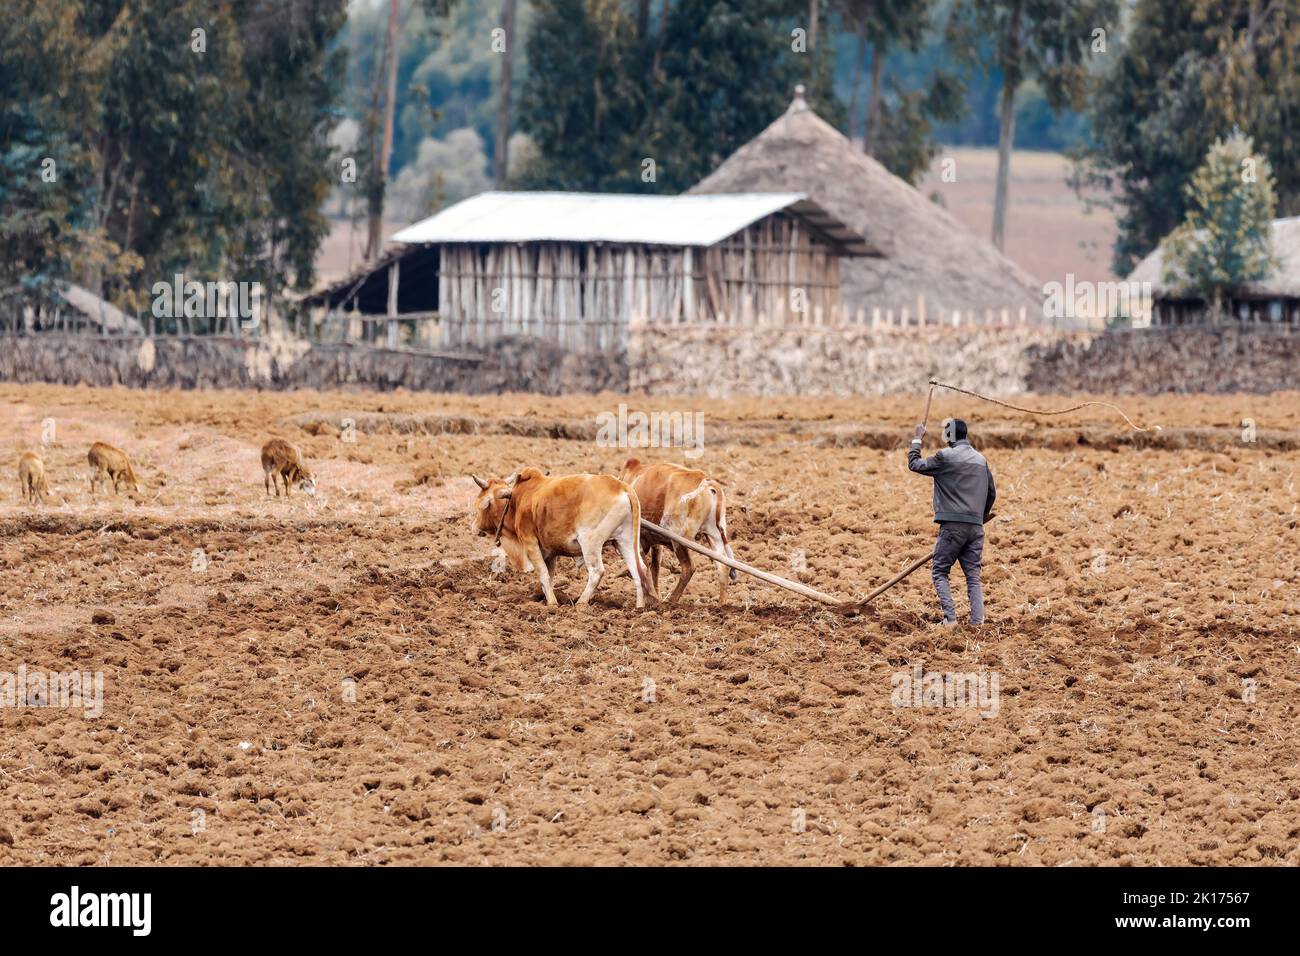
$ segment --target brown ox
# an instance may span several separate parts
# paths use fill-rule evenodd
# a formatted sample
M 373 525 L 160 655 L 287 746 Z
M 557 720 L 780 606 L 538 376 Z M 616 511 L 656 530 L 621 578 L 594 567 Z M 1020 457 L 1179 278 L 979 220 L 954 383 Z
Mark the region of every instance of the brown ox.
M 734 558 L 727 531 L 725 497 L 722 484 L 701 471 L 670 463 L 641 463 L 635 458 L 628 458 L 619 477 L 633 488 L 641 504 L 643 518 L 691 540 L 702 534 L 706 537 L 711 548 Z M 671 547 L 679 563 L 682 573 L 667 602 L 675 602 L 684 591 L 694 572 L 689 549 L 647 530 L 642 534 L 642 548 L 650 552 L 650 575 L 653 586 L 658 589 L 659 554 L 661 547 Z M 736 571 L 719 563 L 719 602 L 725 600 L 727 579 L 736 580 Z
M 522 570 L 536 569 L 548 605 L 558 605 L 551 578 L 558 557 L 581 555 L 587 569 L 587 585 L 576 603 L 588 604 L 603 576 L 602 548 L 612 540 L 627 564 L 636 592 L 636 608 L 644 607 L 647 596 L 652 603 L 659 603 L 640 556 L 640 506 L 634 491 L 613 476 L 584 474 L 547 478 L 539 469 L 529 467 L 504 480 L 473 477 L 479 488 L 471 522 L 477 534 L 497 534 L 513 566 Z

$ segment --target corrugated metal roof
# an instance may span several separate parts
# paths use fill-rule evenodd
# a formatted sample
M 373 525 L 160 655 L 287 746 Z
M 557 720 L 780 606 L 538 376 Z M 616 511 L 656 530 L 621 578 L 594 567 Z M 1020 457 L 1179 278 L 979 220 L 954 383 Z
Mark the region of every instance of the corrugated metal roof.
M 395 234 L 392 241 L 404 243 L 519 242 L 555 241 L 707 247 L 724 240 L 764 217 L 785 209 L 807 221 L 839 245 L 844 255 L 878 255 L 863 238 L 802 193 L 752 193 L 668 196 L 550 192 L 487 192 L 473 196 Z

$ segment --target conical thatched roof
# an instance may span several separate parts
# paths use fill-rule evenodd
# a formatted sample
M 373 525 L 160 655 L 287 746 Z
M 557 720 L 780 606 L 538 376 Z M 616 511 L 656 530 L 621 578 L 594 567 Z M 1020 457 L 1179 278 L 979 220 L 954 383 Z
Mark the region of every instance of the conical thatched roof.
M 1236 293 L 1237 297 L 1284 298 L 1300 297 L 1300 216 L 1271 221 L 1271 243 L 1275 267 L 1266 277 L 1245 285 Z M 1127 278 L 1128 282 L 1150 282 L 1153 296 L 1157 298 L 1179 298 L 1178 290 L 1164 279 L 1164 250 L 1158 246 L 1136 266 Z
M 1016 317 L 1023 305 L 1029 321 L 1042 321 L 1042 285 L 933 202 L 863 152 L 797 98 L 786 113 L 689 191 L 694 192 L 802 191 L 884 253 L 884 258 L 845 259 L 842 263 L 842 304 L 849 309 L 909 310 L 916 315 L 918 294 L 924 295 L 927 318 L 946 317 L 955 309 L 976 311 L 981 320 L 986 309 L 1007 309 Z

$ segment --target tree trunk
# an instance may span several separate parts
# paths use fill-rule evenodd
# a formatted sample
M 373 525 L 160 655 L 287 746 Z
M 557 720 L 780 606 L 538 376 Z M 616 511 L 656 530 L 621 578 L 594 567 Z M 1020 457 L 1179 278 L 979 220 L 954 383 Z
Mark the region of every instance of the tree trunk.
M 866 126 L 863 139 L 864 152 L 870 156 L 874 156 L 875 142 L 878 130 L 880 110 L 881 84 L 884 52 L 880 43 L 873 44 L 873 52 L 871 82 L 871 90 L 869 95 Z
M 819 13 L 819 0 L 809 0 L 808 58 L 809 62 L 809 71 L 807 83 L 807 99 L 812 102 L 815 96 L 817 73 L 815 52 L 817 40 Z
M 857 36 L 857 44 L 849 108 L 848 131 L 848 137 L 851 142 L 854 138 L 857 124 L 857 115 L 862 63 L 865 57 L 866 45 L 866 30 L 865 20 L 858 25 Z
M 1009 185 L 1009 170 L 1015 130 L 1015 101 L 1019 76 L 1021 8 L 1018 3 L 1013 10 L 1006 41 L 1006 55 L 1003 61 L 1003 83 L 1001 93 L 997 175 L 996 180 L 992 234 L 992 242 L 998 250 L 1004 251 Z
M 494 184 L 496 189 L 505 189 L 507 181 L 509 156 L 510 112 L 512 89 L 512 69 L 514 26 L 516 7 L 516 0 L 503 0 L 502 25 L 505 35 L 506 48 L 501 65 L 494 157 Z
M 1009 176 L 1009 169 L 1015 126 L 1015 87 L 1004 81 L 1001 96 L 1001 110 L 998 149 L 998 161 L 995 192 L 992 240 L 997 249 L 1004 250 L 1005 244 L 1005 228 L 1008 198 Z
M 382 248 L 382 229 L 385 191 L 389 164 L 391 160 L 399 52 L 398 22 L 400 0 L 390 0 L 390 5 L 386 39 L 387 57 L 387 86 L 381 151 L 375 173 L 376 185 L 371 193 L 369 207 L 369 232 L 366 259 L 378 258 Z

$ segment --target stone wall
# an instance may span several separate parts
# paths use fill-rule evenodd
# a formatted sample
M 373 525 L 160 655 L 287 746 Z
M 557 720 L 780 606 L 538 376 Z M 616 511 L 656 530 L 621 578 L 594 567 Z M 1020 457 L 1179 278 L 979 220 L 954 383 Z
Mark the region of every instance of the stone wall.
M 520 391 L 547 394 L 624 389 L 627 379 L 626 359 L 620 354 L 590 356 L 570 353 L 545 343 L 517 338 L 501 339 L 482 355 L 461 357 L 346 345 L 326 345 L 290 340 L 249 340 L 211 336 L 177 337 L 103 336 L 44 334 L 0 337 L 0 381 L 167 388 L 360 389 L 390 390 L 401 386 L 413 390 L 489 393 Z
M 1096 393 L 1119 394 L 1259 392 L 1300 389 L 1300 334 L 1285 327 L 1183 327 L 1105 332 L 1090 341 L 1060 341 L 1030 347 L 1028 358 L 1030 369 L 1025 381 L 1031 391 L 1041 393 Z
M 1030 326 L 992 327 L 778 327 L 736 328 L 656 326 L 633 331 L 629 355 L 631 391 L 655 394 L 702 394 L 718 397 L 741 394 L 879 395 L 925 391 L 928 380 L 933 377 L 987 393 L 1009 395 L 1025 391 L 1029 370 L 1028 347 L 1046 345 L 1061 337 L 1059 332 Z
M 289 388 L 453 391 L 477 394 L 515 391 L 548 394 L 609 391 L 683 395 L 866 395 L 922 392 L 931 377 L 988 394 L 1051 393 L 1265 392 L 1300 388 L 1300 335 L 1267 329 L 1189 328 L 1063 334 L 1032 327 L 757 328 L 661 326 L 633 329 L 627 352 L 573 353 L 534 339 L 507 337 L 477 355 L 442 355 L 350 345 L 320 345 L 291 340 L 248 340 L 207 336 L 158 338 L 48 334 L 0 337 L 0 381 L 176 388 Z

